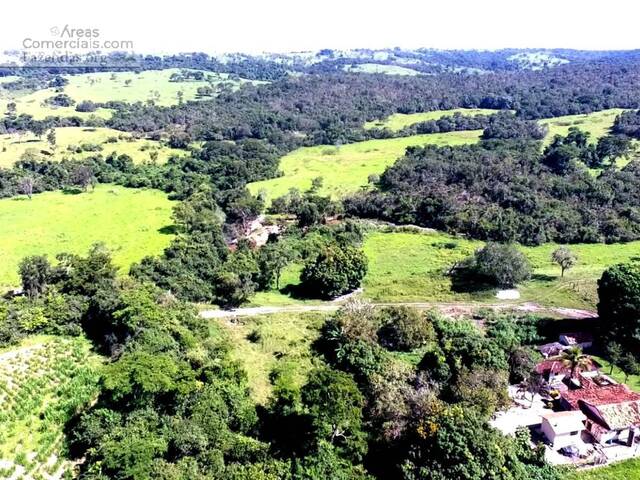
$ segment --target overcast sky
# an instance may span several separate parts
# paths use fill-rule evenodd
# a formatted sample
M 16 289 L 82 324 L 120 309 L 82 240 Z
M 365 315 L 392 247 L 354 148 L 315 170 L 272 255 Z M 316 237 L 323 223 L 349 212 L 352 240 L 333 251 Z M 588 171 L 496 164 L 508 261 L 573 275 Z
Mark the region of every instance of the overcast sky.
M 50 39 L 52 27 L 98 28 L 102 40 L 132 41 L 137 52 L 175 52 L 194 51 L 217 52 L 274 52 L 312 50 L 323 48 L 345 48 L 424 47 L 450 49 L 542 48 L 617 49 L 640 48 L 640 37 L 637 24 L 640 20 L 640 2 L 613 0 L 607 2 L 587 0 L 437 0 L 361 0 L 272 0 L 186 0 L 172 1 L 106 0 L 98 1 L 54 0 L 4 0 L 0 6 L 0 50 L 20 48 L 24 39 Z

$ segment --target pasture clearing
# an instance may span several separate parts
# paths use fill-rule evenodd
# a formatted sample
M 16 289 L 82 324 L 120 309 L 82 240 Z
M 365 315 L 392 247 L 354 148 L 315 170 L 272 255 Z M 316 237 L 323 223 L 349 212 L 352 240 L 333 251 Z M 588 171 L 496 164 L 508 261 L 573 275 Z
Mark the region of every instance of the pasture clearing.
M 90 344 L 86 339 L 40 336 L 26 338 L 18 347 L 0 350 L 0 423 L 2 427 L 0 434 L 0 477 L 5 479 L 34 478 L 58 479 L 73 466 L 64 456 L 66 447 L 64 433 L 65 424 L 76 412 L 90 404 L 98 394 L 98 382 L 101 359 L 91 351 Z
M 395 132 L 399 131 L 406 127 L 419 123 L 427 121 L 434 121 L 446 116 L 452 116 L 455 114 L 460 114 L 465 116 L 490 115 L 500 112 L 498 110 L 474 108 L 456 108 L 458 109 L 441 110 L 408 114 L 397 113 L 389 116 L 386 119 L 367 122 L 363 125 L 365 129 L 380 128 L 386 128 Z
M 447 272 L 452 265 L 469 256 L 477 249 L 483 246 L 484 242 L 457 237 L 437 232 L 432 233 L 400 231 L 388 232 L 374 231 L 367 234 L 363 247 L 369 262 L 369 269 L 363 283 L 363 297 L 376 302 L 473 302 L 496 303 L 496 289 L 471 291 L 467 285 L 454 285 Z M 515 302 L 533 302 L 548 306 L 594 309 L 597 303 L 597 281 L 608 266 L 640 257 L 640 241 L 623 244 L 608 245 L 602 244 L 577 244 L 568 246 L 579 258 L 575 267 L 565 272 L 564 278 L 560 278 L 560 268 L 551 261 L 551 254 L 559 245 L 549 244 L 533 247 L 520 247 L 530 261 L 533 269 L 532 279 L 517 287 L 522 297 Z M 283 291 L 259 292 L 250 303 L 257 306 L 295 305 L 310 302 L 294 298 L 287 294 L 287 285 L 297 285 L 301 266 L 293 265 L 284 271 L 282 281 Z
M 495 302 L 495 290 L 465 292 L 464 288 L 453 291 L 451 278 L 444 274 L 456 261 L 462 260 L 485 243 L 479 241 L 463 239 L 440 233 L 389 233 L 375 232 L 368 235 L 363 247 L 369 260 L 369 270 L 364 283 L 364 296 L 377 301 L 459 301 L 470 300 Z M 561 278 L 559 267 L 551 261 L 551 253 L 559 246 L 553 243 L 534 247 L 520 247 L 531 263 L 533 271 L 532 279 L 519 286 L 522 302 L 535 302 L 543 305 L 576 308 L 594 308 L 597 302 L 597 280 L 608 266 L 640 257 L 640 241 L 610 245 L 600 244 L 576 244 L 567 246 L 578 256 L 578 263 Z
M 46 134 L 39 138 L 31 133 L 25 134 L 8 134 L 0 135 L 0 167 L 9 168 L 19 160 L 25 153 L 42 160 L 80 159 L 101 154 L 104 158 L 115 151 L 118 155 L 128 154 L 136 164 L 148 162 L 163 164 L 172 156 L 187 156 L 187 151 L 168 147 L 164 142 L 135 137 L 129 133 L 107 128 L 69 127 L 55 128 L 56 142 L 55 150 L 46 140 Z M 96 151 L 80 151 L 83 145 L 98 146 Z
M 597 360 L 602 366 L 601 370 L 612 378 L 619 383 L 624 383 L 630 387 L 634 391 L 640 393 L 640 375 L 630 375 L 625 379 L 625 375 L 619 367 L 615 366 L 612 367 L 611 363 L 607 360 L 601 357 L 594 355 L 591 356 Z
M 0 239 L 0 287 L 16 286 L 19 282 L 17 270 L 20 260 L 27 255 L 46 254 L 51 261 L 60 252 L 85 254 L 93 243 L 104 242 L 112 252 L 115 264 L 125 270 L 133 263 L 148 255 L 159 254 L 171 241 L 172 235 L 163 232 L 171 225 L 172 204 L 163 192 L 154 190 L 130 189 L 114 185 L 102 184 L 87 192 L 75 194 L 59 191 L 36 194 L 31 200 L 21 197 L 0 200 Z
M 545 145 L 551 142 L 555 135 L 567 136 L 570 127 L 576 127 L 582 130 L 590 133 L 589 143 L 597 143 L 598 139 L 608 134 L 617 116 L 622 113 L 624 109 L 615 108 L 586 114 L 563 116 L 540 120 L 539 123 L 548 127 L 549 131 L 544 140 Z
M 93 115 L 105 119 L 111 117 L 111 110 L 102 108 L 94 112 L 76 112 L 75 106 L 63 107 L 48 105 L 45 100 L 61 92 L 68 95 L 77 103 L 89 100 L 99 104 L 111 101 L 120 101 L 130 103 L 152 101 L 158 105 L 167 106 L 179 104 L 179 91 L 184 102 L 209 97 L 199 97 L 197 90 L 201 87 L 211 87 L 216 92 L 222 88 L 237 89 L 243 83 L 261 83 L 238 78 L 230 78 L 229 75 L 203 71 L 204 76 L 203 80 L 170 81 L 172 75 L 181 73 L 182 69 L 173 68 L 161 70 L 151 70 L 139 72 L 100 72 L 62 76 L 70 82 L 60 89 L 52 88 L 41 89 L 33 92 L 0 90 L 0 112 L 5 112 L 7 103 L 15 101 L 17 114 L 28 114 L 37 119 L 43 119 L 48 116 L 75 116 L 87 118 Z
M 233 320 L 225 319 L 210 320 L 216 325 L 223 328 L 229 335 L 233 346 L 232 357 L 243 364 L 248 376 L 252 396 L 256 402 L 263 404 L 268 400 L 271 390 L 270 374 L 275 368 L 287 375 L 298 385 L 304 384 L 307 372 L 311 369 L 313 362 L 310 346 L 317 337 L 325 316 L 321 313 L 281 313 L 266 316 L 244 317 Z
M 363 63 L 359 64 L 345 65 L 343 69 L 347 72 L 352 73 L 358 73 L 381 74 L 391 75 L 414 76 L 421 74 L 422 73 L 414 69 L 396 65 L 392 65 L 372 63 Z
M 317 193 L 337 198 L 355 192 L 369 184 L 369 176 L 382 174 L 384 170 L 404 154 L 407 147 L 419 145 L 460 145 L 476 143 L 479 139 L 481 131 L 461 131 L 445 133 L 417 135 L 398 138 L 371 140 L 339 146 L 325 145 L 299 148 L 281 158 L 279 168 L 284 176 L 252 183 L 247 186 L 253 194 L 264 193 L 269 200 L 285 194 L 293 187 L 303 191 L 310 189 L 313 178 L 323 177 L 323 184 Z

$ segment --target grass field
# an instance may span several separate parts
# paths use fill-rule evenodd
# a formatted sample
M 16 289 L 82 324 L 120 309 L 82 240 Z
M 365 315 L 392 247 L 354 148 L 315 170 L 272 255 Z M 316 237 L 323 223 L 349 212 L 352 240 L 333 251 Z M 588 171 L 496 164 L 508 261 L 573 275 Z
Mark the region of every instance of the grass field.
M 632 459 L 604 467 L 600 467 L 587 470 L 573 472 L 566 475 L 564 480 L 640 480 L 640 459 Z
M 209 80 L 177 82 L 169 82 L 171 75 L 180 71 L 180 69 L 167 69 L 138 72 L 103 72 L 63 76 L 70 81 L 62 90 L 77 102 L 88 100 L 99 103 L 114 101 L 134 102 L 152 100 L 157 104 L 165 106 L 178 104 L 178 92 L 182 92 L 184 101 L 197 99 L 197 88 L 209 85 L 215 88 L 223 83 L 230 83 L 234 89 L 248 80 L 231 81 L 226 74 L 205 72 L 205 77 L 209 75 Z M 75 106 L 67 107 L 57 107 L 44 104 L 45 100 L 56 94 L 55 89 L 50 88 L 31 92 L 13 92 L 0 89 L 0 112 L 5 112 L 7 102 L 15 101 L 18 114 L 25 113 L 40 119 L 50 115 L 88 117 L 93 115 L 108 119 L 111 115 L 111 110 L 100 109 L 92 113 L 80 113 L 75 111 Z
M 633 390 L 640 393 L 640 375 L 631 375 L 625 380 L 625 375 L 618 367 L 614 366 L 612 370 L 610 362 L 601 357 L 593 355 L 593 356 L 602 366 L 601 371 L 610 376 L 616 381 L 620 383 L 625 383 Z M 610 370 L 612 372 L 613 373 L 609 374 Z
M 463 259 L 482 246 L 483 242 L 458 238 L 440 233 L 383 232 L 377 231 L 368 233 L 363 247 L 369 262 L 369 269 L 363 284 L 363 296 L 377 302 L 417 302 L 421 301 L 444 302 L 467 301 L 496 303 L 495 290 L 469 291 L 458 288 L 452 289 L 452 279 L 444 273 L 455 263 Z M 640 241 L 623 244 L 610 245 L 598 244 L 578 244 L 568 246 L 578 256 L 578 264 L 561 278 L 559 267 L 551 262 L 550 255 L 557 245 L 549 244 L 536 247 L 521 247 L 531 263 L 534 271 L 532 279 L 519 286 L 521 297 L 520 302 L 534 302 L 550 306 L 560 306 L 572 308 L 595 308 L 597 300 L 597 280 L 607 266 L 640 257 Z M 252 300 L 252 305 L 281 305 L 298 304 L 302 301 L 276 291 L 258 293 Z M 293 265 L 283 275 L 282 286 L 298 284 L 300 265 Z
M 596 143 L 599 138 L 608 134 L 615 120 L 616 116 L 623 112 L 623 109 L 611 109 L 587 114 L 563 116 L 542 120 L 538 123 L 549 127 L 549 131 L 545 139 L 545 143 L 550 143 L 555 135 L 559 135 L 566 136 L 570 127 L 577 127 L 591 134 L 589 139 L 591 143 Z
M 63 432 L 65 424 L 74 413 L 91 402 L 98 394 L 98 374 L 101 362 L 99 356 L 91 352 L 89 342 L 81 338 L 68 339 L 60 337 L 37 336 L 28 338 L 17 347 L 0 351 L 0 423 L 2 427 L 0 434 L 0 478 L 60 478 L 64 472 L 73 466 L 62 455 L 66 447 Z
M 265 403 L 271 391 L 269 376 L 274 368 L 286 369 L 298 385 L 302 385 L 312 364 L 311 345 L 318 335 L 319 329 L 323 322 L 324 316 L 318 313 L 284 313 L 272 315 L 240 318 L 233 322 L 228 322 L 224 319 L 214 320 L 227 331 L 231 337 L 233 348 L 232 356 L 242 363 L 247 372 L 253 398 L 259 403 Z
M 30 150 L 37 158 L 57 160 L 68 158 L 83 158 L 99 154 L 105 157 L 114 152 L 129 155 L 135 163 L 152 162 L 151 153 L 157 151 L 157 157 L 155 161 L 159 164 L 165 163 L 172 156 L 185 156 L 187 151 L 168 147 L 163 142 L 141 138 L 135 138 L 129 133 L 107 128 L 66 127 L 55 129 L 56 135 L 56 147 L 54 151 L 46 140 L 46 135 L 39 139 L 30 133 L 25 135 L 13 134 L 0 135 L 0 167 L 6 168 L 10 167 L 19 160 L 24 153 Z M 83 144 L 93 144 L 102 146 L 102 150 L 95 152 L 84 151 L 80 153 L 71 150 L 67 147 L 76 147 Z
M 364 63 L 362 64 L 345 65 L 344 69 L 346 72 L 357 73 L 366 73 L 381 74 L 394 75 L 411 76 L 420 75 L 419 71 L 409 68 L 395 65 L 391 65 L 371 63 Z
M 390 116 L 383 120 L 377 120 L 363 124 L 365 129 L 378 128 L 387 128 L 392 131 L 399 131 L 406 127 L 410 126 L 417 123 L 433 120 L 437 120 L 445 116 L 451 116 L 457 113 L 468 116 L 482 115 L 491 115 L 497 113 L 497 110 L 473 108 L 468 109 L 462 108 L 457 109 L 441 110 L 409 114 L 402 114 L 398 113 Z
M 271 199 L 285 194 L 292 188 L 297 188 L 302 191 L 309 189 L 314 178 L 323 177 L 323 185 L 319 193 L 337 198 L 367 186 L 369 174 L 382 174 L 385 169 L 403 155 L 407 147 L 417 145 L 459 145 L 475 143 L 479 138 L 481 131 L 462 131 L 439 134 L 430 134 L 388 139 L 372 140 L 340 146 L 339 147 L 326 145 L 300 148 L 283 157 L 280 161 L 279 169 L 284 173 L 281 177 L 249 184 L 250 191 L 255 194 L 262 191 Z
M 129 189 L 113 185 L 98 185 L 93 191 L 77 194 L 69 194 L 62 192 L 48 192 L 32 196 L 32 200 L 22 197 L 0 200 L 0 282 L 0 286 L 14 286 L 18 283 L 17 266 L 24 255 L 47 254 L 52 261 L 56 253 L 65 252 L 84 254 L 93 243 L 103 241 L 112 251 L 115 263 L 124 270 L 132 263 L 147 255 L 159 254 L 168 244 L 173 236 L 158 231 L 170 225 L 172 204 L 162 192 L 151 190 Z
M 369 259 L 369 272 L 365 280 L 364 289 L 365 296 L 380 301 L 411 301 L 424 300 L 445 301 L 471 299 L 483 301 L 488 300 L 495 301 L 494 292 L 455 293 L 451 291 L 451 280 L 442 272 L 456 261 L 464 258 L 481 246 L 483 242 L 460 239 L 443 234 L 389 233 L 370 233 L 363 247 Z M 572 307 L 594 307 L 596 302 L 596 281 L 607 266 L 640 256 L 640 242 L 632 242 L 624 244 L 611 245 L 597 244 L 578 244 L 568 246 L 578 256 L 578 264 L 561 278 L 559 267 L 551 262 L 551 254 L 558 245 L 548 244 L 536 247 L 521 247 L 532 265 L 534 274 L 531 280 L 520 286 L 521 301 L 530 301 L 548 305 Z

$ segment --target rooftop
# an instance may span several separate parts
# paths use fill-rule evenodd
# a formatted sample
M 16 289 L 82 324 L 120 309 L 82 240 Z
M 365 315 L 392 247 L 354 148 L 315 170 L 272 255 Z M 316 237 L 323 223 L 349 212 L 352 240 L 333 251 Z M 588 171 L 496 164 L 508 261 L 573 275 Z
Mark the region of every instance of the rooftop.
M 567 332 L 559 335 L 559 341 L 565 345 L 572 346 L 584 343 L 593 343 L 593 334 L 586 332 Z
M 640 401 L 636 400 L 637 401 L 630 401 L 613 404 L 601 405 L 596 407 L 602 418 L 610 428 L 614 430 L 623 429 L 632 426 L 636 426 L 640 425 Z
M 640 394 L 631 391 L 628 386 L 621 384 L 605 384 L 601 386 L 593 379 L 581 376 L 582 384 L 582 388 L 562 392 L 562 398 L 570 404 L 572 409 L 578 409 L 579 405 L 578 402 L 582 401 L 591 405 L 596 406 L 615 404 L 634 401 L 640 401 Z
M 541 416 L 552 428 L 557 433 L 566 433 L 584 430 L 584 420 L 586 420 L 586 416 L 579 410 L 575 410 L 573 411 L 567 411 L 546 413 Z
M 565 363 L 559 356 L 554 358 L 546 359 L 536 365 L 535 370 L 538 374 L 545 375 L 553 375 L 562 374 L 569 375 L 571 372 L 571 367 Z M 592 359 L 585 371 L 595 371 L 600 368 L 600 364 Z M 583 369 L 578 368 L 575 372 L 579 373 Z

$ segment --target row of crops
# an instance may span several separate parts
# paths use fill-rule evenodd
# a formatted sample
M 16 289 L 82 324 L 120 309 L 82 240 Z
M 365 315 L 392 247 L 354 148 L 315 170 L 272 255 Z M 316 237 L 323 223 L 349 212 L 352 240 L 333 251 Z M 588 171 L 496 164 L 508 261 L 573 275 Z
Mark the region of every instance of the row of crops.
M 72 477 L 73 464 L 65 459 L 66 446 L 63 433 L 64 424 L 97 396 L 98 374 L 99 361 L 97 356 L 91 353 L 88 341 L 77 338 L 71 339 L 47 337 L 32 339 L 29 344 L 0 354 L 0 454 L 0 479 L 56 479 Z

